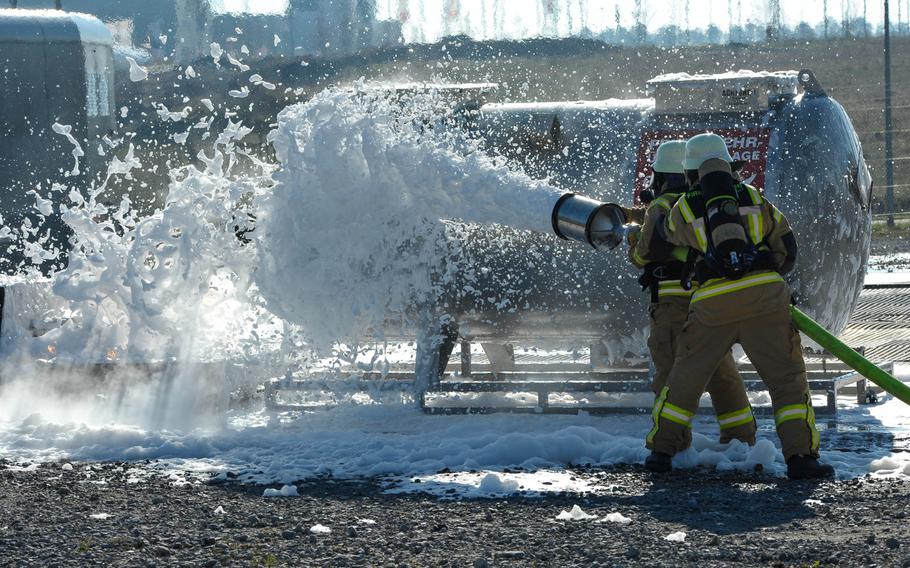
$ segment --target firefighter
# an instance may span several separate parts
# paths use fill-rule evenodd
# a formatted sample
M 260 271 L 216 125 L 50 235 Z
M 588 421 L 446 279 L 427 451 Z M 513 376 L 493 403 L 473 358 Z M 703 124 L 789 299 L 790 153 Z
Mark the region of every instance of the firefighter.
M 688 248 L 670 244 L 660 236 L 658 228 L 678 198 L 689 189 L 682 165 L 685 152 L 685 141 L 670 141 L 659 145 L 652 167 L 652 180 L 648 196 L 642 200 L 649 201 L 642 220 L 640 233 L 631 242 L 630 257 L 633 263 L 645 271 L 639 281 L 650 292 L 651 300 L 649 307 L 650 335 L 647 343 L 656 372 L 651 386 L 655 393 L 660 393 L 665 384 L 674 360 L 674 352 L 687 316 L 692 290 L 684 288 L 681 281 L 684 277 Z M 755 443 L 756 425 L 742 379 L 729 349 L 715 368 L 706 373 L 707 385 L 720 428 L 720 442 L 724 443 L 737 439 L 750 445 Z
M 691 444 L 691 422 L 711 372 L 735 342 L 741 345 L 764 381 L 771 396 L 776 426 L 790 478 L 803 479 L 833 476 L 833 467 L 818 462 L 819 434 L 816 427 L 799 335 L 789 316 L 790 290 L 782 276 L 792 268 L 796 259 L 796 241 L 786 218 L 756 189 L 733 178 L 730 156 L 722 137 L 709 133 L 695 136 L 687 142 L 684 166 L 688 178 L 698 182 L 694 189 L 679 198 L 662 225 L 668 242 L 689 248 L 699 286 L 692 294 L 689 314 L 680 337 L 672 370 L 653 407 L 653 429 L 648 433 L 646 444 L 652 451 L 645 464 L 652 471 L 671 471 L 671 457 Z

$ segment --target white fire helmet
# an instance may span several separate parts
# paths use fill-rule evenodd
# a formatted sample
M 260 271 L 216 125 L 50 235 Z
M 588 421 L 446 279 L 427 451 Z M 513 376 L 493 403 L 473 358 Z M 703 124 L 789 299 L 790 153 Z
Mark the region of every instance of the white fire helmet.
M 719 159 L 731 163 L 734 161 L 730 154 L 722 137 L 713 133 L 702 133 L 691 138 L 686 142 L 685 151 L 685 157 L 683 164 L 685 170 L 696 170 L 706 161 L 712 159 Z
M 687 142 L 683 140 L 674 140 L 661 143 L 656 152 L 654 160 L 652 164 L 652 170 L 656 172 L 676 174 L 684 174 L 683 162 L 685 155 Z

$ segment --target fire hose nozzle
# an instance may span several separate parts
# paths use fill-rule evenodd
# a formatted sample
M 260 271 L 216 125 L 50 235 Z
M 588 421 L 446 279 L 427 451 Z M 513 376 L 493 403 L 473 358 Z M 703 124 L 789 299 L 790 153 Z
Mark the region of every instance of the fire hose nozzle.
M 611 250 L 623 242 L 633 227 L 627 224 L 626 215 L 618 204 L 607 203 L 572 193 L 565 193 L 555 204 L 552 215 L 552 227 L 557 236 L 564 239 L 584 242 L 599 250 Z

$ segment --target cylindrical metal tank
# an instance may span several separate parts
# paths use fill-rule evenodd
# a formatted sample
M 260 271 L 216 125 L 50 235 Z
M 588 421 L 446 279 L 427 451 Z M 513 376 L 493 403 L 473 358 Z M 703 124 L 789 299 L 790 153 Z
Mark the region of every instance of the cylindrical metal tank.
M 49 192 L 52 182 L 64 182 L 75 187 L 87 187 L 90 179 L 103 170 L 106 163 L 98 148 L 104 135 L 112 132 L 115 126 L 112 35 L 100 21 L 90 16 L 51 10 L 0 9 L 0 66 L 3 70 L 3 79 L 0 83 L 0 129 L 3 133 L 3 142 L 0 146 L 0 179 L 5 189 L 0 196 L 0 211 L 5 226 L 19 227 L 27 218 L 35 227 L 41 227 L 34 240 L 50 235 L 50 245 L 66 249 L 68 233 L 63 223 L 54 214 L 43 220 L 33 208 L 36 199 L 28 192 L 35 190 L 44 197 L 56 197 Z M 23 258 L 21 250 L 7 250 L 11 242 L 0 243 L 0 271 L 11 272 Z M 63 135 L 52 130 L 55 123 L 73 128 L 69 133 L 80 147 L 79 168 L 75 167 L 74 145 Z M 57 199 L 65 198 L 65 192 L 57 192 Z
M 557 186 L 607 202 L 632 203 L 635 195 L 647 185 L 651 156 L 661 141 L 686 138 L 708 130 L 724 136 L 735 159 L 744 161 L 743 180 L 757 186 L 788 216 L 796 232 L 800 251 L 798 264 L 790 279 L 802 308 L 835 333 L 843 329 L 860 292 L 869 251 L 871 227 L 870 203 L 871 181 L 856 134 L 842 106 L 825 94 L 810 72 L 792 73 L 739 73 L 722 76 L 658 78 L 651 84 L 655 99 L 483 106 L 474 126 L 492 151 L 509 157 L 534 176 L 547 177 Z M 456 318 L 461 336 L 477 340 L 546 344 L 550 342 L 604 340 L 614 353 L 642 351 L 647 325 L 646 297 L 637 282 L 638 272 L 627 260 L 624 248 L 601 252 L 586 244 L 508 229 L 465 226 L 463 248 L 470 257 L 470 292 L 455 291 L 456 298 L 447 298 L 443 311 Z

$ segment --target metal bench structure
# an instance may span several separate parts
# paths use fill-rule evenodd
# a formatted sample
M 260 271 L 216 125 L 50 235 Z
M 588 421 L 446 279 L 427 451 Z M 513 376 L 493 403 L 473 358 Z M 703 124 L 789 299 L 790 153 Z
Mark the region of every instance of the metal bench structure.
M 573 353 L 554 353 L 516 352 L 510 345 L 482 344 L 482 351 L 468 341 L 462 341 L 452 356 L 444 348 L 423 362 L 422 370 L 430 375 L 419 393 L 421 407 L 427 414 L 465 414 L 498 412 L 568 414 L 581 412 L 596 413 L 650 413 L 650 400 L 647 396 L 638 404 L 627 404 L 632 395 L 650 393 L 650 373 L 645 359 L 622 366 L 606 366 L 599 345 Z M 899 316 L 910 308 L 910 285 L 875 286 L 864 289 L 850 323 L 842 336 L 853 344 L 866 345 L 856 350 L 871 356 L 880 366 L 893 373 L 895 361 L 910 361 L 910 342 L 900 341 L 910 335 L 910 324 Z M 309 406 L 282 401 L 282 392 L 310 393 L 335 388 L 362 388 L 366 385 L 381 390 L 417 390 L 419 372 L 411 365 L 392 369 L 385 373 L 340 373 L 337 379 L 316 380 L 312 377 L 273 379 L 265 385 L 266 406 L 273 410 L 301 410 Z M 810 390 L 815 395 L 824 395 L 826 403 L 816 407 L 816 414 L 836 418 L 838 395 L 853 394 L 860 405 L 874 399 L 876 391 L 865 378 L 829 355 L 806 352 L 806 359 Z M 740 368 L 748 392 L 761 392 L 767 390 L 751 365 L 741 363 Z M 585 401 L 568 404 L 552 400 L 554 394 L 588 397 L 609 396 L 609 403 Z M 516 395 L 522 393 L 529 399 L 513 405 L 514 400 L 487 402 L 481 398 L 486 394 Z M 770 406 L 765 405 L 754 408 L 758 416 L 770 415 Z M 703 406 L 700 411 L 710 412 L 710 408 Z M 463 399 L 478 398 L 476 403 Z M 895 348 L 906 343 L 907 349 Z

